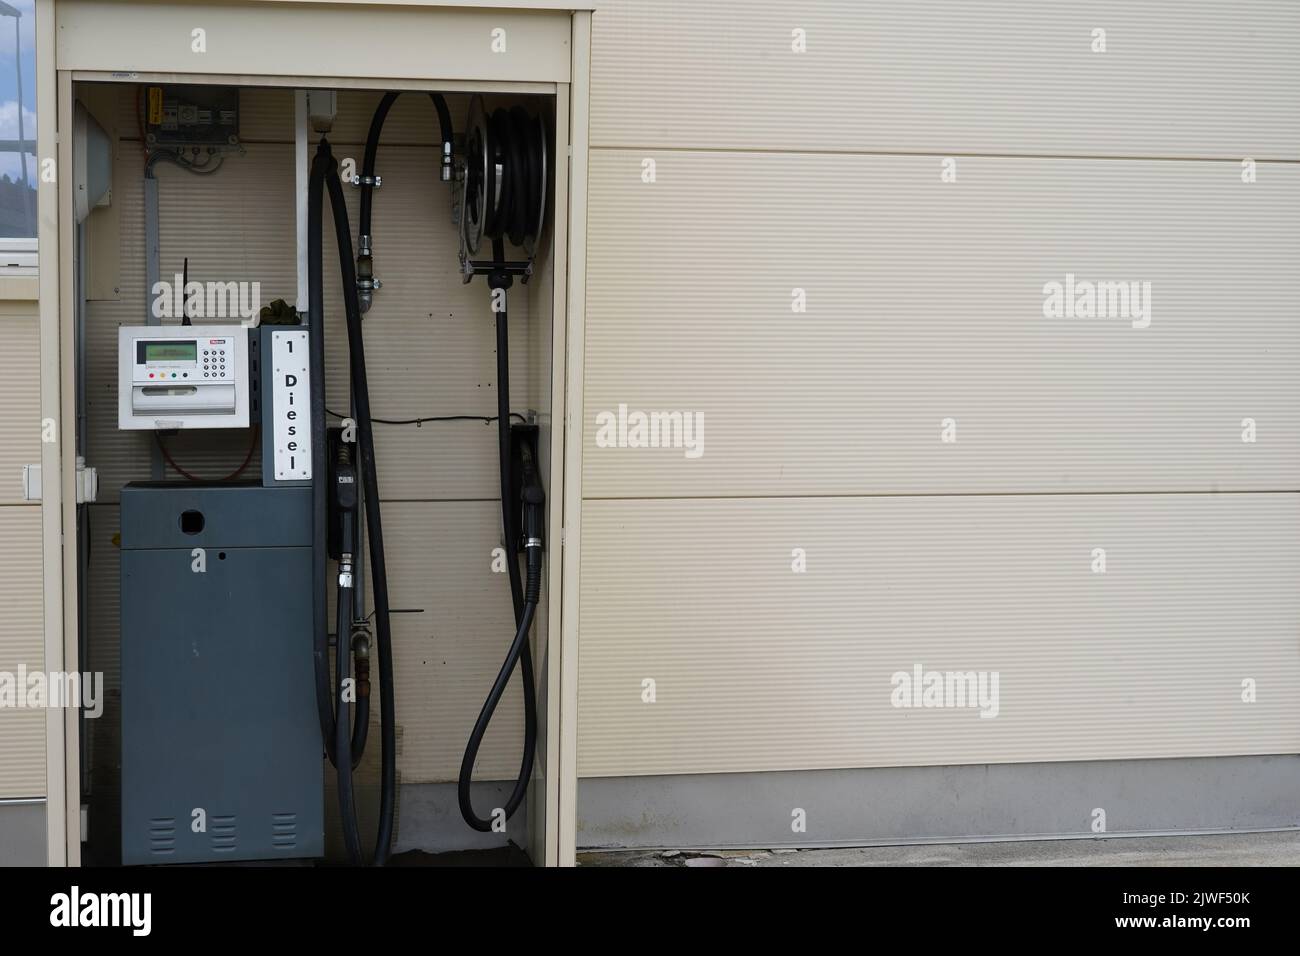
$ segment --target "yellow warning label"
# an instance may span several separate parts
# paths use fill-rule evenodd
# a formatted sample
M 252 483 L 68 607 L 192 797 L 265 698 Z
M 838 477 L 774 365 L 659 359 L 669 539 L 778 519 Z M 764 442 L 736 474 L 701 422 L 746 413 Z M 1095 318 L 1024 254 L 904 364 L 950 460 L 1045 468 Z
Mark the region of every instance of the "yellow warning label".
M 147 121 L 149 125 L 161 125 L 163 118 L 163 91 L 161 87 L 149 87 L 147 91 L 148 100 Z

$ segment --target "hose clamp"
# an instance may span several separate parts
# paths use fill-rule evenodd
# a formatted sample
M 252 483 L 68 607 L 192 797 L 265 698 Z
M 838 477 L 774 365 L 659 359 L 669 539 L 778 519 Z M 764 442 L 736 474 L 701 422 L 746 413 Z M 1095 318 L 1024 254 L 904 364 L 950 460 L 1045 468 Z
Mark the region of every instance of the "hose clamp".
M 374 188 L 380 188 L 382 185 L 382 177 L 378 175 L 370 176 L 354 175 L 351 180 L 351 185 L 355 187 L 370 186 Z
M 543 548 L 543 542 L 541 538 L 535 537 L 530 537 L 526 539 L 525 545 L 525 549 L 538 548 Z

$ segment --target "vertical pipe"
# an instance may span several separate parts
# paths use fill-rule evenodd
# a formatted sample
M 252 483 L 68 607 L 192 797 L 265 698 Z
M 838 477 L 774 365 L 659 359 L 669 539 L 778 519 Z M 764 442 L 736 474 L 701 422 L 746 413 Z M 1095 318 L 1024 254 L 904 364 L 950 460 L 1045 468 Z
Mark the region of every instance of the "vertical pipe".
M 87 225 L 80 222 L 76 227 L 75 314 L 76 381 L 75 385 L 77 422 L 75 444 L 78 463 L 85 461 L 87 430 L 87 398 L 85 385 L 87 378 L 86 316 L 88 292 Z M 90 550 L 90 503 L 82 503 L 77 506 L 78 518 L 76 532 L 78 578 L 77 583 L 78 604 L 77 635 L 79 670 L 83 673 L 91 673 L 88 639 L 88 581 Z M 81 772 L 81 796 L 90 793 L 91 767 L 89 749 L 83 746 L 79 755 Z M 77 708 L 81 740 L 87 739 L 85 709 Z
M 307 246 L 308 224 L 307 220 L 309 168 L 308 151 L 308 114 L 307 91 L 298 89 L 295 93 L 295 151 L 297 288 L 296 309 L 301 315 L 308 310 L 308 260 Z
M 144 181 L 145 245 L 146 282 L 145 295 L 145 324 L 158 326 L 162 322 L 154 315 L 153 306 L 154 291 L 160 279 L 160 240 L 158 180 L 155 178 L 151 167 L 146 166 Z M 151 441 L 151 480 L 162 481 L 165 475 L 163 459 L 157 443 Z

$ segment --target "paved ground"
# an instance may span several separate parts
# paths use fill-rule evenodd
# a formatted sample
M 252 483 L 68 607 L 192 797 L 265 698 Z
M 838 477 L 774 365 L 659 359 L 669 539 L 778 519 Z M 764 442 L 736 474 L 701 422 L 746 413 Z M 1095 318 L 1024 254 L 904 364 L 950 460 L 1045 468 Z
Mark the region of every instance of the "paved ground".
M 804 850 L 583 852 L 578 855 L 579 866 L 596 866 L 972 866 L 1300 866 L 1300 830 L 1280 833 L 1253 833 L 1229 835 L 1099 839 Z

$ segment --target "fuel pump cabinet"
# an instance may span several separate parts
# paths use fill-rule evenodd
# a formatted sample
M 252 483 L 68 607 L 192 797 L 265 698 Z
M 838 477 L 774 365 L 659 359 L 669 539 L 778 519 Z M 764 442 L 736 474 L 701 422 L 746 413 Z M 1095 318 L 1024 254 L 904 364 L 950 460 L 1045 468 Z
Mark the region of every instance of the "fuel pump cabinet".
M 323 762 L 313 679 L 311 489 L 306 486 L 270 488 L 254 483 L 132 483 L 121 494 L 122 863 L 188 863 L 323 856 Z

